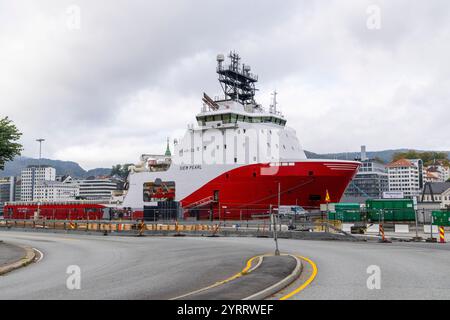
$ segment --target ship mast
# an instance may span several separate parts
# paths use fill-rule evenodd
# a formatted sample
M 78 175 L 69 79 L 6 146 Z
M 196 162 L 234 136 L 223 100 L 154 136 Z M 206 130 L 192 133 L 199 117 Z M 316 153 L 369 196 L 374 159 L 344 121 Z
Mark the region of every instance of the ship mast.
M 270 106 L 269 112 L 273 114 L 277 114 L 277 96 L 278 92 L 276 90 L 271 94 L 273 97 L 273 101 L 271 105 Z
M 217 72 L 219 76 L 219 81 L 223 90 L 226 99 L 230 99 L 239 102 L 244 105 L 247 104 L 251 104 L 256 105 L 255 98 L 254 100 L 256 90 L 255 85 L 258 80 L 257 75 L 250 73 L 251 69 L 249 65 L 241 64 L 240 62 L 241 58 L 236 52 L 231 52 L 228 56 L 230 60 L 230 64 L 226 66 L 224 64 L 224 55 L 220 54 L 217 57 L 218 66 L 217 67 Z

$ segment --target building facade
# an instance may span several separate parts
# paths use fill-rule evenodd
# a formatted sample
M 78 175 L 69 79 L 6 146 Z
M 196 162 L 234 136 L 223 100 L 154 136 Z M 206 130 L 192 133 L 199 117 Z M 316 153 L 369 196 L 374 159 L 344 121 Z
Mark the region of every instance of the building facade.
M 350 183 L 344 195 L 347 198 L 382 198 L 383 192 L 387 191 L 389 190 L 388 177 L 386 166 L 380 161 L 376 159 L 371 159 L 366 156 L 366 150 L 365 146 L 361 146 L 361 157 L 354 160 L 361 162 L 361 165 L 357 173 L 354 178 Z
M 439 163 L 438 164 L 434 164 L 429 166 L 425 169 L 426 182 L 445 182 L 449 180 L 450 178 L 450 169 L 449 167 Z
M 102 200 L 109 201 L 112 199 L 112 195 L 114 191 L 118 190 L 118 182 L 110 178 L 96 178 L 92 177 L 85 180 L 79 181 L 79 198 L 87 200 Z
M 37 181 L 35 188 L 35 200 L 42 201 L 68 201 L 77 199 L 79 195 L 79 185 L 72 183 L 68 183 L 56 181 Z
M 6 202 L 11 202 L 16 200 L 16 177 L 7 177 L 5 178 L 1 178 L 0 181 L 0 215 L 1 215 L 3 211 L 3 207 Z
M 450 182 L 437 182 L 435 183 L 427 183 L 424 188 L 421 201 L 422 203 L 429 204 L 433 203 L 441 209 L 446 209 L 450 210 Z
M 389 187 L 389 191 L 398 191 L 403 192 L 406 198 L 411 198 L 420 196 L 424 184 L 423 169 L 423 164 L 422 160 L 418 159 L 401 159 L 391 163 L 387 166 L 388 174 Z
M 56 169 L 52 167 L 46 166 L 38 166 L 32 165 L 21 171 L 21 201 L 31 201 L 38 200 L 36 191 L 37 192 L 36 188 L 37 182 L 42 181 L 55 181 L 56 173 Z

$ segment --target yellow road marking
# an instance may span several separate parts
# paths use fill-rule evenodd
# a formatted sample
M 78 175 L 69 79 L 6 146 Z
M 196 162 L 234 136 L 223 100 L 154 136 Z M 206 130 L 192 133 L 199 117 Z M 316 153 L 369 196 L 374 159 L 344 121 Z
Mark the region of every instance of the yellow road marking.
M 207 287 L 196 290 L 171 299 L 169 300 L 174 300 L 178 299 L 207 290 L 221 285 L 238 278 L 248 273 L 250 269 L 252 266 L 253 261 L 258 258 L 263 257 L 260 255 L 251 258 L 247 261 L 246 266 L 243 270 L 236 274 L 224 280 L 214 283 L 214 284 Z
M 296 256 L 299 258 L 303 260 L 308 262 L 312 267 L 313 271 L 310 277 L 299 287 L 293 291 L 286 295 L 280 298 L 279 300 L 286 300 L 305 289 L 315 278 L 317 274 L 318 270 L 316 265 L 313 261 L 308 258 L 300 256 Z
M 261 257 L 260 256 L 256 256 L 249 259 L 246 264 L 246 267 L 240 272 L 222 281 L 217 282 L 212 286 L 215 286 L 220 285 L 235 279 L 240 277 L 243 275 L 245 275 L 252 266 L 253 261 L 257 258 Z

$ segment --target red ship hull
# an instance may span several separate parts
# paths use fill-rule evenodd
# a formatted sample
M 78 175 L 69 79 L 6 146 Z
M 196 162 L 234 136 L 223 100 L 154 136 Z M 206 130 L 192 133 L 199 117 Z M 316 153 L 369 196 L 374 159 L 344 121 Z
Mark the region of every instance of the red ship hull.
M 321 204 L 326 202 L 326 195 L 328 191 L 330 202 L 339 202 L 349 183 L 356 173 L 359 166 L 359 162 L 339 161 L 303 161 L 292 163 L 283 163 L 278 166 L 272 167 L 268 164 L 260 164 L 244 166 L 225 173 L 214 179 L 181 201 L 185 212 L 185 217 L 195 217 L 208 220 L 212 215 L 214 219 L 249 219 L 260 214 L 266 214 L 271 206 L 278 207 L 278 195 L 280 195 L 280 205 L 298 205 L 308 209 L 314 209 L 319 208 Z M 209 197 L 211 201 L 197 205 Z

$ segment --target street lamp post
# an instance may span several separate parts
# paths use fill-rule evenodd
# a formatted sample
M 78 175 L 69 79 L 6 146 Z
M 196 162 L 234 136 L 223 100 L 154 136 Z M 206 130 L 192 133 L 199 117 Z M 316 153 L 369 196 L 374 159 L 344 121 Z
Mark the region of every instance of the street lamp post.
M 278 245 L 277 225 L 277 220 L 275 214 L 273 213 L 273 209 L 271 204 L 270 206 L 270 219 L 273 235 L 274 240 L 275 244 L 275 256 L 279 256 L 280 254 L 279 248 Z M 279 212 L 278 213 L 279 215 Z
M 44 140 L 46 139 L 40 138 L 35 140 L 38 142 L 39 142 L 39 152 L 38 169 L 38 175 L 40 172 L 41 167 L 42 149 L 42 142 L 46 141 Z M 38 218 L 40 215 L 40 199 L 38 199 L 38 203 L 37 210 Z M 37 182 L 35 178 L 33 182 L 35 186 Z M 33 199 L 34 201 L 34 195 L 32 195 Z M 33 192 L 34 194 L 34 189 Z

